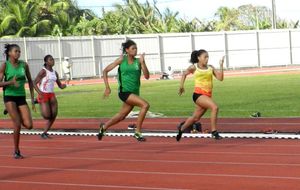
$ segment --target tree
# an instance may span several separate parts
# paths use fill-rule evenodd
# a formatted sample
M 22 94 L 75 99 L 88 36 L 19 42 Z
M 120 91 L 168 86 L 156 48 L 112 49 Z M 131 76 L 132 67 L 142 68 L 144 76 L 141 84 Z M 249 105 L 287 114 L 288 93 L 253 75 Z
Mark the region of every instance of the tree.
M 135 34 L 140 33 L 156 33 L 160 31 L 160 30 L 157 26 L 159 25 L 159 21 L 156 14 L 155 8 L 152 6 L 150 4 L 147 0 L 145 4 L 141 4 L 136 0 L 126 0 L 124 6 L 119 4 L 116 4 L 115 6 L 118 12 L 119 11 L 125 18 L 127 18 L 129 23 L 130 23 L 128 32 Z
M 102 33 L 102 27 L 101 20 L 98 18 L 93 18 L 92 20 L 88 20 L 84 17 L 81 17 L 81 19 L 78 24 L 74 27 L 72 34 L 76 36 L 93 35 L 103 34 Z
M 272 11 L 268 8 L 264 6 L 254 6 L 250 4 L 249 5 L 245 5 L 241 6 L 238 8 L 239 14 L 239 19 L 242 24 L 242 30 L 262 29 L 270 29 L 272 26 Z
M 46 35 L 50 25 L 51 21 L 47 19 L 38 19 L 38 9 L 37 5 L 34 1 L 30 0 L 23 1 L 15 0 L 8 0 L 4 2 L 5 9 L 3 9 L 3 17 L 0 26 L 0 36 L 5 37 L 12 37 L 35 36 L 41 36 Z
M 36 2 L 38 3 L 40 11 L 40 18 L 43 19 L 48 19 L 52 21 L 52 26 L 53 30 L 52 30 L 51 34 L 55 36 L 58 35 L 72 35 L 72 32 L 77 24 L 81 19 L 81 17 L 85 17 L 85 18 L 90 20 L 97 16 L 90 11 L 91 10 L 83 9 L 79 9 L 78 7 L 73 1 L 69 0 L 37 0 Z
M 220 7 L 217 11 L 215 15 L 216 16 L 218 17 L 218 21 L 216 23 L 216 30 L 219 31 L 225 31 L 238 30 L 241 24 L 240 25 L 239 16 L 239 12 L 237 9 L 225 7 Z

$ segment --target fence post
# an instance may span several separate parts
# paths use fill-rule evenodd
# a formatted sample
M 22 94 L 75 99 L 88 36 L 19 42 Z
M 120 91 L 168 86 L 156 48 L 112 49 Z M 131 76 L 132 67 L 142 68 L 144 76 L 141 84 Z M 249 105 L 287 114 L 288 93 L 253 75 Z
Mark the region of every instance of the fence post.
M 293 62 L 293 51 L 292 40 L 292 36 L 290 28 L 288 31 L 289 35 L 289 43 L 290 57 L 290 63 L 292 66 Z
M 23 37 L 24 51 L 24 57 L 25 55 L 24 59 L 25 57 L 25 62 L 28 62 L 28 57 L 27 52 L 28 54 L 27 49 L 26 37 Z
M 99 43 L 100 43 L 98 52 L 99 58 L 98 66 L 99 72 L 99 78 L 103 77 L 102 76 L 103 67 L 102 54 L 102 47 L 101 46 L 102 38 L 101 38 Z
M 61 39 L 60 38 L 62 37 L 58 36 L 57 41 L 58 39 L 58 49 L 59 57 L 60 69 L 59 73 L 60 71 L 60 75 L 63 79 L 64 76 L 63 73 L 62 69 L 63 71 L 62 64 L 62 59 L 61 44 Z
M 192 53 L 195 49 L 195 42 L 194 37 L 192 33 L 190 33 L 190 37 L 191 47 L 191 51 Z
M 260 50 L 259 36 L 259 32 L 257 31 L 255 31 L 256 39 L 257 44 L 256 42 L 257 46 L 256 44 L 257 58 L 258 63 L 257 66 L 260 67 L 261 67 Z
M 157 35 L 158 47 L 158 54 L 161 70 L 161 72 L 163 72 L 165 68 L 164 57 L 162 54 L 163 54 L 162 50 L 161 37 L 160 35 Z
M 96 63 L 95 54 L 94 38 L 94 37 L 92 34 L 91 39 L 92 53 L 93 67 L 94 76 L 98 75 L 97 74 L 97 67 L 98 67 Z
M 227 34 L 228 33 L 224 32 L 224 51 L 226 62 L 226 68 L 228 69 L 230 64 L 229 63 L 229 56 L 228 45 L 228 41 Z

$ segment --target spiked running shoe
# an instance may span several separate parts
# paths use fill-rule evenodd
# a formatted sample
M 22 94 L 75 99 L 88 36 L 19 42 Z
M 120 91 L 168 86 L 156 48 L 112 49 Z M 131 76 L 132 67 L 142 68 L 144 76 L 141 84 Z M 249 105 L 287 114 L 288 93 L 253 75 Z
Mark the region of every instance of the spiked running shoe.
M 139 141 L 146 141 L 146 140 L 142 135 L 140 132 L 135 132 L 134 137 L 136 139 Z
M 222 138 L 217 131 L 213 131 L 212 134 L 212 138 L 216 139 L 217 140 L 223 139 Z
M 104 124 L 105 123 L 101 123 L 99 128 L 99 132 L 97 136 L 99 141 L 103 139 L 101 138 L 105 135 Z

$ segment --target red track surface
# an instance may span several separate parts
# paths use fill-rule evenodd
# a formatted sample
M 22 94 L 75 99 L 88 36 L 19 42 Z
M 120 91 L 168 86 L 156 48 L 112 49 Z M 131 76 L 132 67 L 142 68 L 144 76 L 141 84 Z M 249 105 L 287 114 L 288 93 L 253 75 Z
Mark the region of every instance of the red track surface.
M 218 127 L 219 131 L 224 132 L 262 132 L 262 131 L 270 128 L 282 132 L 300 132 L 300 118 L 221 118 L 218 123 Z M 98 129 L 99 123 L 108 120 L 106 119 L 89 119 L 80 118 L 76 119 L 57 119 L 52 129 Z M 180 122 L 185 120 L 187 118 L 154 118 L 150 119 L 145 120 L 143 128 L 149 130 L 176 130 L 176 127 Z M 126 120 L 116 125 L 111 129 L 126 129 L 128 124 L 134 123 L 137 119 L 126 119 Z M 10 120 L 0 120 L 0 128 L 11 128 L 12 124 Z M 44 125 L 45 121 L 43 120 L 34 120 L 34 128 L 42 129 Z M 204 129 L 210 129 L 210 123 L 209 119 L 205 118 L 200 120 Z
M 87 190 L 102 189 L 197 189 L 214 190 L 218 189 L 227 190 L 281 190 L 285 189 L 292 190 L 299 189 L 300 175 L 300 153 L 299 142 L 295 140 L 245 139 L 225 139 L 218 141 L 211 139 L 183 139 L 179 144 L 172 138 L 148 138 L 146 142 L 140 143 L 129 137 L 106 137 L 100 142 L 94 137 L 72 137 L 56 136 L 49 140 L 43 140 L 36 136 L 22 136 L 22 151 L 27 158 L 20 160 L 12 160 L 12 135 L 0 135 L 0 190 L 33 190 L 37 189 L 50 190 L 75 190 L 82 189 Z

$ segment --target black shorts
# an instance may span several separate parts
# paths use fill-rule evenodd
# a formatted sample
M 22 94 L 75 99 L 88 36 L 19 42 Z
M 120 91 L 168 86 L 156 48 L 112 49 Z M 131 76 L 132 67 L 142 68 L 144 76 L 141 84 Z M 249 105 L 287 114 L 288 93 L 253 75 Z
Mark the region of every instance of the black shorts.
M 131 94 L 133 93 L 130 92 L 119 92 L 119 98 L 124 102 L 126 102 L 128 98 L 130 95 Z
M 25 96 L 4 96 L 4 103 L 10 102 L 14 102 L 17 106 L 27 105 L 26 98 Z
M 201 96 L 203 95 L 201 94 L 193 93 L 193 96 L 192 97 L 194 102 L 196 103 L 197 99 Z

